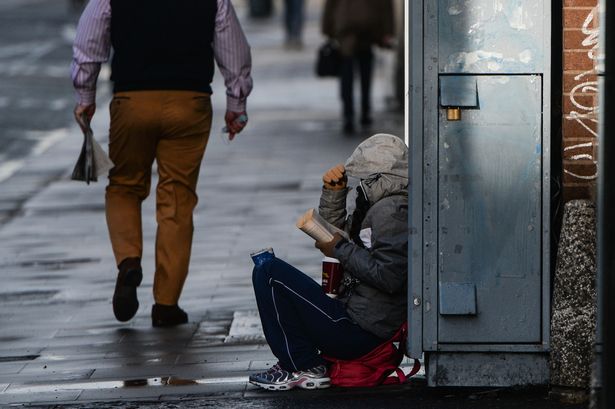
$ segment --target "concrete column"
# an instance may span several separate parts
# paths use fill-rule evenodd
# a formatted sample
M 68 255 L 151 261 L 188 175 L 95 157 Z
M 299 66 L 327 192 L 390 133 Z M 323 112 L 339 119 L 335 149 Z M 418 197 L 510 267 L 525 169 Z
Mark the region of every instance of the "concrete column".
M 596 211 L 593 202 L 586 200 L 572 200 L 565 205 L 564 218 L 556 267 L 556 276 L 554 282 L 551 330 L 551 381 L 553 392 L 565 401 L 574 402 L 585 401 L 588 397 L 592 365 L 596 323 Z

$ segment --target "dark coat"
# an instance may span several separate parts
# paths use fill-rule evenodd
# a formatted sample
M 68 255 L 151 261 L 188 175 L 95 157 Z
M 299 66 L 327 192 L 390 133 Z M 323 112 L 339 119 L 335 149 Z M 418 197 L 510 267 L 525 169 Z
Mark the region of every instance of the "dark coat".
M 358 49 L 377 45 L 382 45 L 385 38 L 395 36 L 395 26 L 393 6 L 393 0 L 327 0 L 325 6 L 322 22 L 322 31 L 326 36 L 339 41 L 343 55 L 353 55 Z
M 384 339 L 391 338 L 406 319 L 407 313 L 408 200 L 407 191 L 407 179 L 384 175 L 376 183 L 368 187 L 364 185 L 371 206 L 361 224 L 361 239 L 366 247 L 360 246 L 352 242 L 345 243 L 336 248 L 334 256 L 339 259 L 344 269 L 344 285 L 339 299 L 343 302 L 350 317 L 362 328 Z M 318 214 L 337 227 L 348 230 L 352 222 L 350 217 L 346 219 L 346 198 L 347 190 L 335 191 L 323 189 Z

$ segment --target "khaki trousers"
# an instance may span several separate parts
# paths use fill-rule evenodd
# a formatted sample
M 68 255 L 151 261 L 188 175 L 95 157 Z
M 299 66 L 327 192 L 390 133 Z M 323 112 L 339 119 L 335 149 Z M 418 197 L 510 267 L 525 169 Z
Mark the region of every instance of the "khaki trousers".
M 116 93 L 110 105 L 111 122 L 110 129 L 109 155 L 116 166 L 109 173 L 109 184 L 106 190 L 106 216 L 112 245 L 117 264 L 128 257 L 142 257 L 143 246 L 141 212 L 141 203 L 150 193 L 152 162 L 157 161 L 159 179 L 156 191 L 156 213 L 157 223 L 154 298 L 158 304 L 173 305 L 177 303 L 188 273 L 193 233 L 193 211 L 197 203 L 196 187 L 201 163 L 209 137 L 212 115 L 211 103 L 209 94 L 186 91 L 137 91 Z

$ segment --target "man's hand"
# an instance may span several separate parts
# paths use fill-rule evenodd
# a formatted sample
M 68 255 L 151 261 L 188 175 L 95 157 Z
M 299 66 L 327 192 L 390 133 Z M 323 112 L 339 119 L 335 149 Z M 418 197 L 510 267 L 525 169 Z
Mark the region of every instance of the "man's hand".
M 324 255 L 328 257 L 335 258 L 334 253 L 335 247 L 343 238 L 339 233 L 335 233 L 333 239 L 329 242 L 316 242 L 315 247 L 319 249 Z
M 328 170 L 323 176 L 323 181 L 325 189 L 334 190 L 342 190 L 346 188 L 347 184 L 347 178 L 345 169 L 343 164 L 339 164 L 334 167 Z
M 228 129 L 229 133 L 229 140 L 233 140 L 236 134 L 240 133 L 244 128 L 248 122 L 248 118 L 246 112 L 240 112 L 226 111 L 225 118 L 226 125 Z
M 93 117 L 96 110 L 96 104 L 85 105 L 77 104 L 74 109 L 74 116 L 76 121 L 84 132 L 89 125 Z

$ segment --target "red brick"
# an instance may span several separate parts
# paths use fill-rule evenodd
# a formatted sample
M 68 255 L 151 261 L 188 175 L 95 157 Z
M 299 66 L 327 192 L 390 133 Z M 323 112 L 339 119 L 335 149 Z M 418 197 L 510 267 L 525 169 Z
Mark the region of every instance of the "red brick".
M 583 33 L 580 29 L 565 29 L 563 37 L 564 43 L 564 49 L 568 50 L 573 49 L 583 49 L 589 47 L 584 47 L 582 43 L 587 37 L 587 35 Z
M 593 12 L 594 7 L 570 8 L 565 7 L 563 14 L 563 21 L 564 27 L 569 29 L 574 28 L 578 29 L 582 28 L 589 14 Z
M 589 200 L 596 200 L 596 187 L 595 183 L 592 182 L 588 183 L 579 184 L 575 183 L 565 184 L 563 188 L 563 201 L 567 202 L 571 200 L 576 200 L 580 199 Z
M 565 0 L 564 3 L 564 7 L 593 7 L 597 5 L 598 4 L 598 0 Z
M 588 51 L 564 51 L 563 56 L 564 64 L 564 71 L 572 71 L 570 70 L 583 71 L 590 70 L 594 69 L 594 61 L 588 57 Z
M 584 176 L 591 176 L 596 173 L 597 167 L 592 161 L 597 157 L 598 147 L 598 139 L 582 125 L 587 126 L 595 132 L 599 125 L 588 120 L 583 120 L 582 124 L 577 120 L 567 119 L 566 115 L 573 111 L 583 114 L 592 114 L 591 109 L 585 109 L 576 107 L 571 100 L 571 93 L 576 104 L 589 108 L 596 107 L 599 101 L 597 93 L 593 88 L 576 88 L 581 84 L 588 82 L 596 81 L 596 76 L 592 74 L 575 79 L 582 72 L 595 70 L 594 61 L 588 56 L 591 46 L 584 46 L 583 42 L 589 36 L 580 31 L 591 12 L 595 14 L 590 26 L 594 28 L 598 26 L 599 18 L 596 8 L 599 0 L 564 0 L 563 21 L 564 28 L 563 37 L 563 63 L 564 67 L 563 84 L 563 107 L 564 117 L 562 121 L 563 138 L 561 151 L 564 169 L 572 173 Z M 596 192 L 596 180 L 589 180 L 576 177 L 564 172 L 563 179 L 563 200 L 584 199 L 595 200 Z M 590 159 L 571 159 L 576 155 L 591 155 Z M 565 151 L 564 148 L 588 143 L 592 144 Z
M 577 121 L 570 120 L 565 118 L 562 125 L 563 127 L 563 135 L 570 137 L 590 137 L 594 135 L 580 123 Z M 598 124 L 586 121 L 584 123 L 592 130 L 597 133 Z

